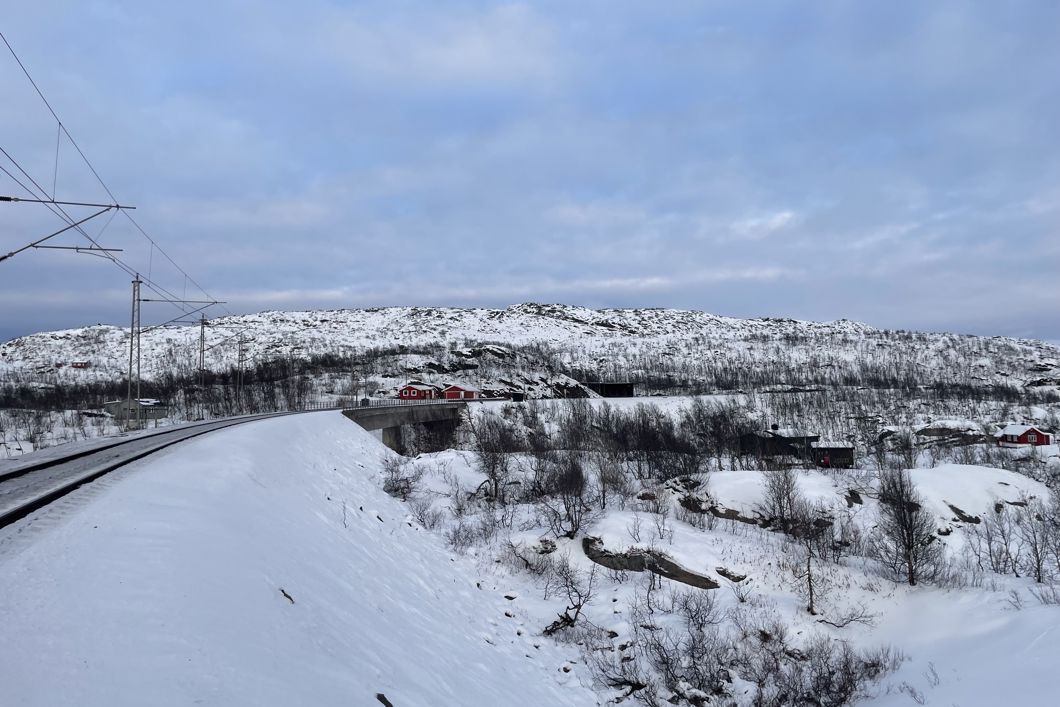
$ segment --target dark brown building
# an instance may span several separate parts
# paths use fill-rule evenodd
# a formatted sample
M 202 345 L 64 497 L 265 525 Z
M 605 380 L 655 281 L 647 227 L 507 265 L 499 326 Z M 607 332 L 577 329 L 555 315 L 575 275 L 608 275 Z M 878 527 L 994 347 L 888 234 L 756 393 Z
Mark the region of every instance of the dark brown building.
M 635 384 L 631 382 L 595 382 L 588 382 L 583 385 L 605 398 L 618 398 L 635 397 Z

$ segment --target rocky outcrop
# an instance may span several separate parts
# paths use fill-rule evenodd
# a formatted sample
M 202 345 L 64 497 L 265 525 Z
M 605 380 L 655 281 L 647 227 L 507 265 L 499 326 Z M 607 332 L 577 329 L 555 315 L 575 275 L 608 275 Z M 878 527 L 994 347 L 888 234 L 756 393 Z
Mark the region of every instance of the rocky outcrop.
M 720 587 L 719 583 L 709 577 L 691 571 L 683 567 L 661 552 L 639 548 L 633 548 L 621 554 L 604 549 L 601 538 L 595 537 L 585 537 L 583 541 L 583 550 L 588 558 L 600 565 L 617 571 L 650 572 L 669 579 L 702 589 L 716 589 Z

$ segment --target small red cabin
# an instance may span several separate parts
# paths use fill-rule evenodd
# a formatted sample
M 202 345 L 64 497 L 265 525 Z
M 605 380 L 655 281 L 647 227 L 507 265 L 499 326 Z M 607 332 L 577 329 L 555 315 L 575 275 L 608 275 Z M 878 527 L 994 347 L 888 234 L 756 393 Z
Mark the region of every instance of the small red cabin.
M 398 390 L 398 395 L 399 399 L 406 400 L 425 400 L 439 398 L 439 390 L 436 386 L 413 382 L 406 385 Z
M 86 369 L 90 368 L 90 362 L 85 360 L 77 360 L 70 363 L 70 368 L 82 369 Z
M 997 446 L 1021 446 L 1025 445 L 1038 446 L 1051 444 L 1052 440 L 1050 435 L 1033 426 L 1027 425 L 1007 425 L 997 436 Z
M 453 384 L 444 388 L 441 395 L 446 399 L 462 400 L 477 399 L 479 396 L 479 391 L 472 387 L 464 385 L 457 385 Z

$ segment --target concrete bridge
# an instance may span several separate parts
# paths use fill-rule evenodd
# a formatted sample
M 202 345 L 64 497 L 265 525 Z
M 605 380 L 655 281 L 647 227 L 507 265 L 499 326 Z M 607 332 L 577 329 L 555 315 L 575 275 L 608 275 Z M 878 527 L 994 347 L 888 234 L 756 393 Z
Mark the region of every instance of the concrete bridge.
M 453 400 L 411 401 L 374 401 L 368 406 L 347 408 L 342 411 L 344 415 L 368 431 L 382 430 L 382 442 L 398 453 L 403 453 L 401 426 L 413 424 L 422 424 L 428 431 L 442 439 L 446 439 L 452 435 L 459 423 L 467 403 Z

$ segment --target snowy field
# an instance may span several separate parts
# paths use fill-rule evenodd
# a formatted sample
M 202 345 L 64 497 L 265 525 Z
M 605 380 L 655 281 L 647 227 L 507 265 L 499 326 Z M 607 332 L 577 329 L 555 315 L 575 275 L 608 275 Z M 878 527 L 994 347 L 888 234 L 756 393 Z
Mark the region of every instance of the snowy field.
M 730 519 L 702 527 L 675 513 L 677 493 L 661 487 L 655 500 L 624 503 L 594 516 L 576 541 L 553 536 L 527 508 L 514 506 L 508 527 L 455 544 L 459 529 L 486 528 L 482 508 L 468 503 L 468 492 L 484 481 L 471 452 L 454 450 L 418 456 L 408 464 L 423 475 L 406 504 L 382 492 L 386 462 L 397 458 L 371 435 L 335 413 L 323 412 L 250 424 L 181 445 L 95 484 L 0 534 L 0 619 L 7 639 L 0 644 L 0 703 L 23 705 L 373 705 L 381 692 L 396 707 L 466 705 L 595 705 L 617 697 L 619 692 L 596 686 L 578 646 L 542 637 L 542 631 L 568 604 L 566 595 L 503 559 L 507 547 L 535 548 L 547 537 L 557 545 L 553 554 L 587 577 L 595 567 L 582 551 L 581 536 L 598 536 L 608 549 L 653 548 L 722 585 L 711 593 L 719 610 L 780 620 L 796 645 L 818 634 L 865 650 L 888 645 L 905 655 L 898 669 L 874 687 L 866 705 L 1053 705 L 1059 692 L 1060 608 L 1033 600 L 1031 580 L 985 573 L 977 584 L 955 588 L 895 585 L 856 557 L 821 568 L 818 616 L 809 615 L 790 573 L 791 547 L 779 534 Z M 948 465 L 913 471 L 913 478 L 952 552 L 962 548 L 966 537 L 950 506 L 981 516 L 997 504 L 1049 496 L 1046 486 L 1011 472 L 983 467 Z M 599 572 L 583 619 L 625 641 L 633 633 L 633 598 L 645 588 L 646 574 Z M 870 528 L 877 512 L 864 472 L 800 472 L 799 491 Z M 726 508 L 750 515 L 763 496 L 764 475 L 757 471 L 718 471 L 704 477 L 709 494 Z M 822 623 L 862 606 L 872 621 L 838 628 Z M 688 587 L 660 579 L 659 598 Z M 736 680 L 734 698 L 743 705 L 751 688 Z M 844 503 L 852 488 L 865 492 L 862 504 Z M 739 585 L 718 573 L 747 575 Z
M 382 693 L 397 707 L 451 705 L 596 705 L 578 670 L 564 672 L 577 651 L 552 645 L 511 612 L 510 602 L 487 587 L 478 588 L 474 571 L 464 559 L 454 557 L 438 539 L 405 521 L 405 508 L 374 485 L 380 459 L 390 453 L 365 432 L 333 412 L 260 422 L 214 434 L 170 450 L 0 533 L 0 692 L 2 705 L 79 706 L 154 705 L 370 705 Z

